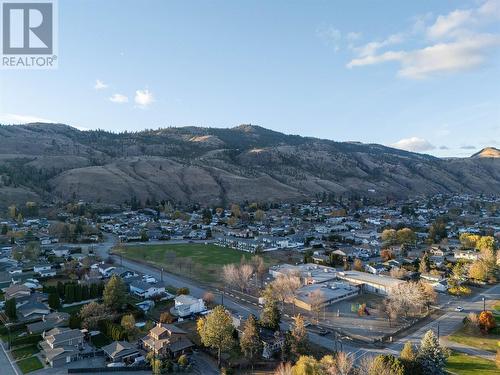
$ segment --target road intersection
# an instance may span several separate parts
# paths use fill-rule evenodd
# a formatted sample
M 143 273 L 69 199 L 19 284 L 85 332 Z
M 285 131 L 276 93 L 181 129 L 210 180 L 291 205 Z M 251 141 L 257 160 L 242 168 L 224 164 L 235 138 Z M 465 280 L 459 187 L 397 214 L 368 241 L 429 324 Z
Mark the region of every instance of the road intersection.
M 436 307 L 446 311 L 443 315 L 420 328 L 407 336 L 380 348 L 375 346 L 354 341 L 346 337 L 338 339 L 317 334 L 309 330 L 309 338 L 311 342 L 324 348 L 332 351 L 338 348 L 349 353 L 358 361 L 366 355 L 391 354 L 398 354 L 406 342 L 419 343 L 425 333 L 429 330 L 434 330 L 442 338 L 449 335 L 459 328 L 463 319 L 471 311 L 477 312 L 483 309 L 483 297 L 489 300 L 500 300 L 500 285 L 496 285 L 475 296 L 465 299 L 448 299 L 445 304 Z M 115 255 L 110 255 L 110 250 L 115 244 L 115 239 L 111 236 L 107 236 L 104 242 L 94 246 L 94 251 L 105 260 L 109 255 L 118 264 L 137 272 L 151 275 L 158 279 L 162 278 L 164 282 L 176 288 L 188 287 L 193 296 L 200 298 L 209 291 L 216 295 L 219 303 L 223 302 L 221 292 L 202 287 L 190 279 L 164 272 L 155 267 Z M 244 318 L 251 314 L 259 316 L 260 310 L 257 304 L 233 295 L 225 293 L 223 298 L 224 306 Z M 452 349 L 462 351 L 472 355 L 477 355 L 485 358 L 492 359 L 493 354 L 483 351 L 450 342 L 442 339 L 442 343 L 448 346 Z M 292 320 L 285 318 L 282 324 L 282 329 L 289 329 Z M 462 312 L 454 311 L 458 305 L 464 308 Z

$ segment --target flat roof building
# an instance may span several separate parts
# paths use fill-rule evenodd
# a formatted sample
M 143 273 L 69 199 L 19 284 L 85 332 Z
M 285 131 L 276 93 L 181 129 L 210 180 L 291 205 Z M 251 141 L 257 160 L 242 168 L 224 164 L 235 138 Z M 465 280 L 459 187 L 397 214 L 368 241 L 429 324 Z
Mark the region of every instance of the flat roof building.
M 405 281 L 403 281 L 392 277 L 381 275 L 376 275 L 368 273 L 356 271 L 352 270 L 353 271 L 343 271 L 337 272 L 337 277 L 340 279 L 356 285 L 360 285 L 365 291 L 377 294 L 388 295 L 389 290 L 399 285 Z

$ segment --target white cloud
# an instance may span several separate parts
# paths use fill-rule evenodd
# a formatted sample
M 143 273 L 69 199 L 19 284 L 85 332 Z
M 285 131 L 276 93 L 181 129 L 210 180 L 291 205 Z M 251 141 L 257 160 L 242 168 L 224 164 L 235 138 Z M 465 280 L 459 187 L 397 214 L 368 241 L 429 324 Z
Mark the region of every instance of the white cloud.
M 121 104 L 126 103 L 129 101 L 128 97 L 122 94 L 116 93 L 115 93 L 108 99 L 112 102 Z
M 404 34 L 392 34 L 387 38 L 381 41 L 377 42 L 378 41 L 371 42 L 359 47 L 352 48 L 357 52 L 360 57 L 371 56 L 375 54 L 379 49 L 392 45 L 400 43 L 404 40 Z
M 105 89 L 109 87 L 109 85 L 98 79 L 97 79 L 95 84 L 94 87 L 95 90 L 101 90 Z
M 408 138 L 402 139 L 390 145 L 392 147 L 403 150 L 414 152 L 420 152 L 434 150 L 436 147 L 426 140 L 422 138 L 416 137 L 412 137 Z
M 436 39 L 444 37 L 455 34 L 462 27 L 468 23 L 472 21 L 473 15 L 473 10 L 456 10 L 446 15 L 442 15 L 438 16 L 434 24 L 429 27 L 427 31 L 427 35 L 432 39 Z
M 154 98 L 153 94 L 147 89 L 143 89 L 145 90 L 136 90 L 134 100 L 138 107 L 143 108 L 147 108 L 149 105 L 153 103 L 155 99 Z
M 0 116 L 0 123 L 3 124 L 15 124 L 38 123 L 54 123 L 54 121 L 36 116 L 28 115 L 10 114 L 8 113 L 1 113 Z
M 398 76 L 413 79 L 421 79 L 437 74 L 458 72 L 475 68 L 483 64 L 492 50 L 500 45 L 500 34 L 480 31 L 480 28 L 496 19 L 500 19 L 500 0 L 489 0 L 477 8 L 461 10 L 455 10 L 445 15 L 439 15 L 431 25 L 425 26 L 430 16 L 418 17 L 413 26 L 411 34 L 400 33 L 394 34 L 382 41 L 373 41 L 361 46 L 351 48 L 357 55 L 345 65 L 349 68 L 378 64 L 392 61 L 399 63 Z M 380 52 L 380 50 L 391 45 L 404 42 L 407 36 L 414 36 L 418 34 L 427 45 L 421 48 L 394 50 Z

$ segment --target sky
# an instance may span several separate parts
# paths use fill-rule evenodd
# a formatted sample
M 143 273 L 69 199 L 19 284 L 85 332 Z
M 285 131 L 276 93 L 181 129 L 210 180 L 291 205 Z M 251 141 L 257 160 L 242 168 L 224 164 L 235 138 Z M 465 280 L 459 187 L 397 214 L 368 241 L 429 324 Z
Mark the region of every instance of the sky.
M 83 129 L 104 129 L 112 131 L 137 130 L 171 126 L 233 127 L 242 124 L 254 124 L 281 132 L 336 140 L 375 143 L 438 156 L 468 156 L 487 146 L 500 147 L 500 0 L 343 1 L 243 0 L 236 1 L 94 0 L 58 0 L 58 68 L 53 70 L 0 70 L 0 123 L 19 123 L 36 121 L 65 123 Z

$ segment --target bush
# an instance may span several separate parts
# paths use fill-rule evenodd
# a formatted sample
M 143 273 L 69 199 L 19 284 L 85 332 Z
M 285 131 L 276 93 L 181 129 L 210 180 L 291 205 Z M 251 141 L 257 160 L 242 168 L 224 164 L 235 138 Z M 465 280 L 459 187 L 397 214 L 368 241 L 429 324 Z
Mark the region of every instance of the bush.
M 177 289 L 177 295 L 189 295 L 190 293 L 190 292 L 189 288 L 185 287 L 180 287 L 182 288 Z
M 186 367 L 187 366 L 189 362 L 187 356 L 184 354 L 182 354 L 178 359 L 177 363 L 182 367 Z
M 42 340 L 42 339 L 41 335 L 37 334 L 35 335 L 29 335 L 21 337 L 18 337 L 11 340 L 11 345 L 14 346 L 27 345 L 36 344 Z

